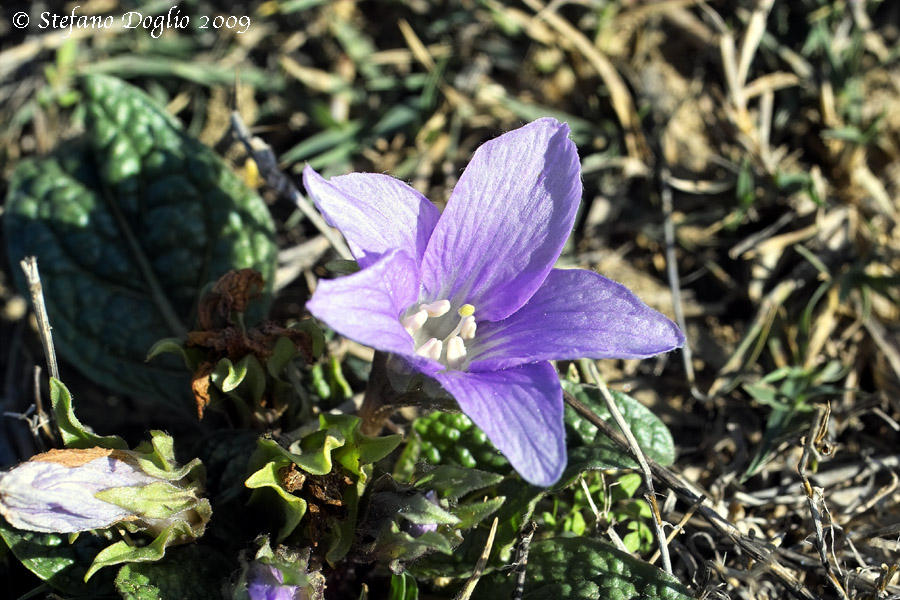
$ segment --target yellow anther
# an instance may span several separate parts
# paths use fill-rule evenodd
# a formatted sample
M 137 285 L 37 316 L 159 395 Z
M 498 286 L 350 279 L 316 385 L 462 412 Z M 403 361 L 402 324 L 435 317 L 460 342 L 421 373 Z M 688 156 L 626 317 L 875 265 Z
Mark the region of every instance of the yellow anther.
M 473 315 L 475 311 L 475 307 L 470 304 L 464 304 L 459 308 L 457 312 L 460 317 L 468 317 Z

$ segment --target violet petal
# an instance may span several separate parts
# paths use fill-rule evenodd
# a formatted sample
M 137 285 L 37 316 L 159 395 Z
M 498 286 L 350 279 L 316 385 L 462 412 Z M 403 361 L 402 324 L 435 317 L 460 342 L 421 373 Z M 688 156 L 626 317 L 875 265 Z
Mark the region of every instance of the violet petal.
M 648 306 L 623 285 L 590 271 L 553 269 L 542 286 L 519 311 L 500 322 L 486 322 L 479 325 L 478 345 L 472 355 L 469 369 L 473 371 L 491 371 L 540 360 L 591 358 L 645 358 L 683 346 L 685 336 L 670 319 Z
M 399 180 L 384 174 L 357 173 L 334 177 L 327 181 L 308 165 L 304 170 L 304 185 L 328 223 L 341 231 L 360 266 L 364 268 L 371 264 L 391 249 L 404 250 L 420 263 L 430 236 L 440 215 L 438 209 L 416 190 Z
M 506 457 L 523 479 L 537 486 L 549 486 L 559 479 L 567 462 L 563 416 L 563 402 L 561 389 L 556 371 L 549 362 L 541 362 L 488 373 L 470 373 L 458 371 L 447 371 L 434 375 L 445 389 L 455 398 L 463 412 L 477 425 Z
M 476 152 L 456 186 L 426 248 L 422 269 L 422 282 L 427 300 L 450 299 L 456 307 L 466 302 L 475 305 L 477 319 L 499 320 L 509 316 L 524 304 L 539 287 L 556 260 L 573 226 L 582 191 L 579 162 L 575 145 L 568 137 L 569 127 L 551 118 L 544 118 L 485 143 Z
M 313 296 L 306 306 L 315 317 L 323 321 L 340 334 L 376 349 L 402 356 L 424 372 L 431 372 L 443 367 L 437 363 L 415 355 L 413 339 L 400 322 L 400 314 L 417 299 L 419 287 L 418 268 L 416 262 L 405 251 L 391 250 L 375 263 L 356 273 L 331 280 L 321 280 Z

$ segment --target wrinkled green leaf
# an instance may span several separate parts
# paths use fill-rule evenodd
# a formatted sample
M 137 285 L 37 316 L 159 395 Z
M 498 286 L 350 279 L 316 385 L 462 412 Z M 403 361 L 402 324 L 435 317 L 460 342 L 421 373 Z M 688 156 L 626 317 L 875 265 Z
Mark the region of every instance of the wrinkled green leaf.
M 175 481 L 188 478 L 202 484 L 205 478 L 205 468 L 199 459 L 195 459 L 181 466 L 175 461 L 174 439 L 163 431 L 151 430 L 151 440 L 139 443 L 130 454 L 136 459 L 139 465 L 144 472 L 155 477 L 169 481 Z
M 359 477 L 360 481 L 365 483 L 367 476 L 361 467 L 375 463 L 390 454 L 402 441 L 402 436 L 396 435 L 377 436 L 373 437 L 362 434 L 360 430 L 361 419 L 355 416 L 324 413 L 320 415 L 320 427 L 325 430 L 334 432 L 338 431 L 347 439 L 347 443 L 336 449 L 334 453 L 335 459 L 351 473 Z
M 210 381 L 223 392 L 237 397 L 251 405 L 258 404 L 266 390 L 266 375 L 258 359 L 253 354 L 248 354 L 234 365 L 229 358 L 223 358 L 218 362 L 210 375 Z
M 569 600 L 688 600 L 692 597 L 687 589 L 659 568 L 617 550 L 611 545 L 601 541 L 583 537 L 559 538 L 537 541 L 532 545 L 528 562 L 525 600 L 545 600 L 549 598 L 565 598 Z
M 355 538 L 356 526 L 359 504 L 360 491 L 363 484 L 359 483 L 346 488 L 342 496 L 343 505 L 347 508 L 347 515 L 342 520 L 333 520 L 329 536 L 328 549 L 326 553 L 326 560 L 333 567 L 347 555 Z
M 258 441 L 256 450 L 251 458 L 249 468 L 253 473 L 244 484 L 255 491 L 252 500 L 259 503 L 265 501 L 264 496 L 258 492 L 259 488 L 271 488 L 276 494 L 274 499 L 280 508 L 278 541 L 283 540 L 295 530 L 307 509 L 306 501 L 286 490 L 282 484 L 282 471 L 293 464 L 306 474 L 320 476 L 329 474 L 336 468 L 356 482 L 343 491 L 343 503 L 348 513 L 342 521 L 331 524 L 326 559 L 333 564 L 346 555 L 355 534 L 355 518 L 360 493 L 369 478 L 373 463 L 383 458 L 397 447 L 401 439 L 399 435 L 376 437 L 366 436 L 359 431 L 361 419 L 357 416 L 322 414 L 319 420 L 320 429 L 304 436 L 288 450 L 272 439 L 262 438 Z
M 117 505 L 143 517 L 154 519 L 168 519 L 181 512 L 194 508 L 198 502 L 196 495 L 190 490 L 186 490 L 165 482 L 159 482 L 141 486 L 133 486 L 110 488 L 94 494 L 97 499 Z
M 603 435 L 598 432 L 597 428 L 567 405 L 565 412 L 565 420 L 567 427 L 569 455 L 569 463 L 558 487 L 566 486 L 580 473 L 589 469 L 617 469 L 634 468 L 638 465 L 629 454 L 622 451 Z M 645 454 L 662 465 L 671 465 L 675 458 L 674 442 L 668 429 L 660 419 L 636 400 L 622 392 L 610 390 L 616 404 Z M 601 418 L 616 426 L 597 388 L 562 380 L 562 387 L 590 408 Z
M 101 537 L 90 535 L 80 535 L 71 543 L 67 534 L 26 532 L 10 527 L 4 519 L 0 517 L 0 535 L 15 557 L 30 571 L 56 589 L 74 595 L 87 595 L 105 586 L 108 582 L 95 580 L 90 587 L 85 584 L 85 576 L 88 566 L 96 555 L 108 542 Z
M 220 590 L 221 582 L 234 567 L 212 548 L 192 545 L 171 549 L 166 557 L 155 563 L 132 563 L 123 565 L 119 570 L 115 580 L 116 589 L 124 600 L 218 600 L 222 597 Z
M 289 459 L 279 459 L 267 463 L 249 477 L 245 482 L 246 487 L 255 490 L 250 502 L 258 505 L 266 501 L 258 491 L 262 489 L 270 489 L 278 496 L 279 500 L 275 502 L 275 510 L 280 511 L 281 515 L 280 521 L 281 525 L 277 535 L 277 540 L 282 540 L 292 533 L 299 524 L 307 509 L 307 502 L 303 499 L 290 493 L 282 487 L 281 478 L 279 472 L 290 464 Z
M 191 348 L 185 348 L 181 339 L 177 338 L 165 338 L 156 342 L 150 349 L 147 354 L 146 361 L 150 361 L 164 354 L 174 354 L 181 358 L 186 369 L 191 372 L 195 372 L 202 360 L 202 355 L 197 349 Z
M 273 223 L 264 203 L 209 149 L 183 133 L 177 122 L 139 90 L 113 78 L 97 75 L 82 80 L 86 133 L 82 139 L 64 141 L 54 155 L 19 162 L 11 181 L 3 218 L 10 259 L 15 263 L 26 255 L 37 255 L 55 344 L 60 354 L 94 380 L 118 392 L 148 396 L 190 410 L 189 378 L 175 357 L 161 356 L 145 364 L 146 352 L 161 338 L 183 335 L 190 328 L 199 294 L 205 285 L 233 268 L 255 268 L 271 286 L 276 254 Z M 17 284 L 25 291 L 24 277 L 16 271 Z

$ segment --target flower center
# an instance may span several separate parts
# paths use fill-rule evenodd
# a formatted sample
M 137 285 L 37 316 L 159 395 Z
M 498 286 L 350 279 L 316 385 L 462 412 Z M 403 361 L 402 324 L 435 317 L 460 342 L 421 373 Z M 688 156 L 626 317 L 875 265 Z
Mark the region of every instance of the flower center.
M 406 316 L 401 319 L 401 323 L 413 339 L 416 354 L 438 361 L 452 369 L 457 369 L 464 363 L 466 355 L 466 341 L 474 338 L 476 330 L 476 322 L 474 317 L 475 307 L 470 304 L 463 304 L 455 313 L 455 317 L 451 312 L 452 305 L 449 300 L 439 300 L 434 302 L 411 307 Z

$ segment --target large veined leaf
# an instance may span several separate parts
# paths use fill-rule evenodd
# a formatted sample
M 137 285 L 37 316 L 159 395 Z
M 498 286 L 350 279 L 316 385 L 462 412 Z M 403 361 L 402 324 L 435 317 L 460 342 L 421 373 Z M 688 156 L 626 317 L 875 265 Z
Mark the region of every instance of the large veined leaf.
M 55 343 L 61 354 L 91 378 L 116 391 L 169 399 L 189 397 L 188 377 L 179 362 L 166 356 L 145 364 L 146 352 L 161 338 L 182 335 L 192 327 L 197 300 L 204 287 L 232 268 L 254 268 L 271 284 L 276 254 L 273 222 L 261 198 L 243 184 L 213 152 L 184 133 L 175 121 L 140 91 L 124 82 L 101 75 L 83 79 L 87 132 L 79 139 L 63 142 L 51 156 L 20 162 L 13 176 L 5 209 L 5 229 L 10 257 L 21 288 L 25 290 L 18 263 L 24 256 L 37 255 Z
M 573 409 L 567 405 L 565 415 L 567 429 L 568 465 L 559 485 L 566 485 L 580 473 L 589 469 L 614 469 L 635 468 L 638 464 L 629 454 L 621 450 L 592 424 Z M 674 443 L 670 432 L 663 422 L 651 411 L 633 398 L 622 392 L 610 390 L 616 405 L 646 456 L 664 465 L 671 465 L 675 459 Z M 562 380 L 563 390 L 572 394 L 601 418 L 618 429 L 597 388 Z
M 549 598 L 565 598 L 569 600 L 687 600 L 692 597 L 687 589 L 659 568 L 618 550 L 603 541 L 583 537 L 571 538 L 555 538 L 536 542 L 532 546 L 528 561 L 524 600 L 541 600 Z
M 15 557 L 31 572 L 57 590 L 77 595 L 85 595 L 109 586 L 111 577 L 99 576 L 92 581 L 90 586 L 85 584 L 84 577 L 89 566 L 97 553 L 108 543 L 107 539 L 92 535 L 80 535 L 71 543 L 67 534 L 27 532 L 13 528 L 4 519 L 0 518 L 0 535 Z

